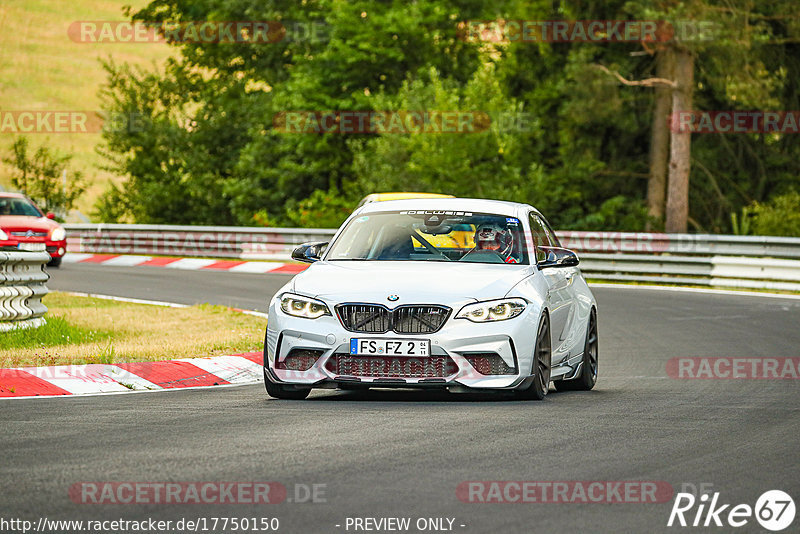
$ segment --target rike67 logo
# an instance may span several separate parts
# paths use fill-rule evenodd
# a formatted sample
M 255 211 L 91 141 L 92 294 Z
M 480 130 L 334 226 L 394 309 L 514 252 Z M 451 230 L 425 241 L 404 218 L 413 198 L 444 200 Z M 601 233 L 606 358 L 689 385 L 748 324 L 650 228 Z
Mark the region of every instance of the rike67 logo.
M 793 499 L 786 493 L 780 490 L 771 490 L 762 494 L 757 500 L 754 507 L 744 504 L 733 505 L 720 503 L 720 493 L 716 492 L 711 496 L 704 494 L 697 498 L 691 493 L 677 493 L 668 521 L 667 526 L 695 527 L 726 526 L 737 528 L 747 525 L 753 518 L 764 528 L 771 531 L 782 531 L 791 525 L 795 518 L 796 509 Z

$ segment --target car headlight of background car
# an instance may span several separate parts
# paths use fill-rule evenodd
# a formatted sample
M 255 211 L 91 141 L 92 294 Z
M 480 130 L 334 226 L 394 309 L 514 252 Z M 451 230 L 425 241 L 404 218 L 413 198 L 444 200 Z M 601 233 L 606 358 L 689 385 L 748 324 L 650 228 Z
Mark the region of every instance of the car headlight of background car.
M 8 240 L 8 234 L 1 229 L 0 230 L 0 240 Z
M 456 316 L 456 319 L 462 318 L 478 323 L 500 321 L 513 318 L 521 314 L 527 305 L 526 300 L 519 298 L 509 298 L 475 303 L 464 306 Z
M 66 233 L 64 228 L 62 227 L 57 227 L 52 231 L 51 236 L 51 240 L 54 241 L 60 241 L 65 239 L 66 237 Z
M 287 314 L 292 316 L 311 319 L 315 319 L 326 315 L 330 316 L 331 314 L 326 304 L 318 300 L 289 293 L 284 293 L 280 299 L 280 306 L 282 311 Z

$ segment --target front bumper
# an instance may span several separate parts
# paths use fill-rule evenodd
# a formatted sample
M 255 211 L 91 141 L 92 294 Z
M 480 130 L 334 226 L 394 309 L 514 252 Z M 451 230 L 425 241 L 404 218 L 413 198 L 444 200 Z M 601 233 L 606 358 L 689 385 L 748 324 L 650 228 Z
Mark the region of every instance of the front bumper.
M 63 257 L 66 252 L 66 240 L 54 241 L 44 238 L 30 237 L 32 238 L 13 238 L 6 240 L 0 240 L 0 247 L 19 248 L 21 244 L 31 243 L 44 244 L 46 251 L 50 254 L 51 258 L 56 259 Z
M 531 362 L 540 312 L 532 304 L 519 316 L 509 320 L 487 323 L 474 323 L 464 319 L 453 319 L 457 308 L 438 332 L 426 334 L 367 334 L 351 332 L 345 329 L 335 315 L 312 320 L 289 316 L 273 305 L 270 310 L 264 355 L 265 368 L 274 382 L 309 387 L 337 387 L 343 385 L 367 387 L 395 387 L 512 389 L 520 386 L 531 375 Z M 445 376 L 410 376 L 406 373 L 382 372 L 379 377 L 363 373 L 357 375 L 340 375 L 332 371 L 328 361 L 339 355 L 349 355 L 351 338 L 430 339 L 430 357 L 449 357 L 454 365 Z M 498 354 L 513 373 L 496 375 L 482 375 L 468 362 L 467 355 Z M 299 350 L 317 351 L 322 353 L 311 367 L 304 371 L 277 368 L 276 363 L 284 362 L 289 354 Z M 418 357 L 416 364 L 424 363 L 424 357 Z

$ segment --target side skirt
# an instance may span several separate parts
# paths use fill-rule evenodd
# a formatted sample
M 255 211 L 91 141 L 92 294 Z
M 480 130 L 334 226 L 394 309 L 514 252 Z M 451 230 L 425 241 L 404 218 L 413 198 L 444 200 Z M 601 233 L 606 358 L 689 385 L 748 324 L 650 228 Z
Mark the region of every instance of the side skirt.
M 551 369 L 551 379 L 554 380 L 558 379 L 559 380 L 563 379 L 567 380 L 575 378 L 581 371 L 583 356 L 583 350 L 582 352 L 571 357 L 567 360 L 563 362 L 558 366 Z

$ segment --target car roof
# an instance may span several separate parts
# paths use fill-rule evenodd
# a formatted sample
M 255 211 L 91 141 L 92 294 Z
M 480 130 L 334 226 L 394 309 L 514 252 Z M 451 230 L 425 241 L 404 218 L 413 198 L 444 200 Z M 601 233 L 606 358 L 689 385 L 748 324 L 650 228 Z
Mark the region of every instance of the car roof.
M 28 198 L 24 195 L 20 193 L 8 192 L 0 192 L 0 197 L 9 198 L 21 198 L 25 199 Z
M 407 199 L 426 198 L 454 198 L 454 195 L 436 193 L 414 192 L 387 192 L 383 193 L 374 193 L 366 196 L 365 199 L 367 199 L 371 202 L 379 202 L 383 201 Z
M 418 192 L 385 192 L 383 193 L 373 193 L 366 196 L 359 202 L 358 207 L 374 202 L 382 202 L 391 200 L 420 198 L 454 198 L 454 195 L 445 194 Z
M 388 201 L 368 203 L 358 209 L 358 213 L 371 213 L 408 210 L 438 210 L 467 211 L 481 213 L 494 213 L 502 215 L 519 216 L 526 211 L 532 210 L 539 211 L 527 204 L 514 202 L 484 199 L 458 198 L 421 198 L 419 199 L 389 200 Z

